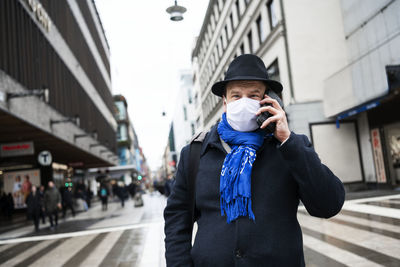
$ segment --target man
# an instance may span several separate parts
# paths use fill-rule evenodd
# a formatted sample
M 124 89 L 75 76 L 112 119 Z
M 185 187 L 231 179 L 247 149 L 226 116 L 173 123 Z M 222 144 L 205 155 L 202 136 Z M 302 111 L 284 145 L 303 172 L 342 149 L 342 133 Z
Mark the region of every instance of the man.
M 45 189 L 43 185 L 40 185 L 38 193 L 40 197 L 40 198 L 43 205 L 44 199 Z M 43 206 L 42 207 L 42 208 L 40 212 L 40 217 L 42 221 L 42 224 L 45 224 L 45 210 Z
M 38 232 L 39 230 L 39 225 L 40 213 L 42 209 L 42 200 L 40 195 L 37 191 L 36 185 L 32 185 L 34 186 L 31 186 L 31 191 L 27 197 L 26 199 L 27 211 L 28 217 L 33 220 L 35 228 L 35 231 Z
M 45 193 L 44 198 L 44 203 L 47 216 L 48 215 L 50 223 L 50 228 L 53 229 L 58 226 L 58 210 L 61 209 L 61 196 L 59 192 L 52 181 L 48 181 L 48 187 Z
M 332 217 L 339 212 L 344 202 L 345 193 L 342 182 L 326 167 L 322 164 L 306 136 L 293 133 L 289 129 L 285 113 L 278 101 L 265 94 L 279 94 L 282 90 L 282 84 L 269 79 L 265 66 L 261 59 L 253 55 L 243 55 L 234 59 L 229 67 L 224 81 L 217 82 L 212 88 L 213 93 L 223 98 L 224 110 L 221 121 L 209 131 L 202 144 L 195 188 L 196 215 L 198 230 L 192 247 L 192 220 L 188 184 L 192 177 L 188 177 L 189 157 L 189 146 L 183 147 L 176 175 L 176 182 L 164 212 L 165 224 L 166 261 L 168 266 L 304 266 L 302 235 L 296 216 L 300 199 L 311 215 L 324 218 Z M 257 116 L 267 112 L 272 115 L 258 129 Z M 272 135 L 265 130 L 272 122 L 276 125 Z M 273 106 L 259 107 L 266 103 Z
M 67 209 L 70 209 L 73 217 L 75 217 L 75 211 L 73 205 L 73 199 L 72 186 L 68 185 L 68 186 L 64 191 L 62 196 L 63 204 L 63 218 L 65 218 Z

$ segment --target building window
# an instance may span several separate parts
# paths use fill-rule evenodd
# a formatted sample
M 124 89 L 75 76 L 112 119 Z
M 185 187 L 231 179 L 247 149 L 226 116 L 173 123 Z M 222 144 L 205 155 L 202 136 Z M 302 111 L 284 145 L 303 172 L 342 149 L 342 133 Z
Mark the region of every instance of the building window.
M 117 140 L 118 142 L 127 141 L 128 139 L 128 135 L 127 128 L 126 124 L 120 124 L 118 125 Z
M 223 44 L 223 48 L 225 49 L 227 45 L 227 42 L 229 38 L 228 36 L 228 32 L 227 25 L 225 25 L 224 30 L 225 41 L 224 39 L 223 42 L 224 40 Z
M 192 137 L 195 133 L 195 126 L 193 122 L 191 123 L 191 127 Z
M 267 4 L 269 18 L 270 26 L 271 30 L 277 25 L 278 21 L 276 14 L 276 6 L 274 0 L 270 0 Z
M 267 67 L 267 71 L 269 78 L 270 79 L 278 81 L 280 81 L 280 77 L 279 68 L 278 59 L 276 59 Z
M 214 7 L 214 13 L 216 21 L 218 21 L 219 17 L 219 12 L 217 4 L 215 4 Z
M 223 35 L 222 36 L 223 32 L 220 36 L 220 42 L 221 52 L 220 57 L 222 57 L 223 53 L 225 50 L 226 45 L 224 44 Z
M 241 16 L 239 5 L 239 1 L 237 0 L 235 2 L 235 6 L 238 18 L 242 17 Z
M 192 92 L 191 88 L 188 88 L 188 103 L 191 104 L 192 104 Z
M 223 4 L 223 0 L 218 0 L 218 5 L 219 11 L 222 11 L 224 3 Z
M 249 44 L 249 50 L 252 54 L 254 52 L 253 49 L 254 49 L 253 45 L 252 36 L 252 31 L 249 31 L 248 35 L 247 36 Z
M 187 110 L 186 106 L 183 106 L 184 120 L 187 121 Z
M 194 98 L 194 104 L 196 108 L 198 104 L 198 94 L 196 91 Z
M 116 110 L 116 119 L 119 120 L 126 120 L 127 118 L 126 109 L 125 105 L 123 101 L 117 101 L 115 102 Z
M 233 22 L 233 15 L 232 12 L 229 16 L 229 20 L 228 22 L 230 25 L 231 29 L 229 37 L 229 40 L 233 34 L 234 27 Z
M 266 38 L 266 30 L 265 32 L 263 21 L 261 16 L 260 14 L 256 21 L 257 28 L 260 41 L 261 44 Z

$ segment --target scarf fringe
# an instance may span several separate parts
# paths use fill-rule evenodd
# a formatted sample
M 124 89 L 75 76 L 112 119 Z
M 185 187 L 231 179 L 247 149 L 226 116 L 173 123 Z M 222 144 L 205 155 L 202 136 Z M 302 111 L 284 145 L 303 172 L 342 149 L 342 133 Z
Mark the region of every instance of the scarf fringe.
M 222 196 L 221 197 L 221 214 L 223 217 L 226 213 L 227 220 L 227 224 L 233 221 L 239 217 L 240 216 L 248 216 L 251 220 L 255 221 L 255 216 L 253 212 L 252 213 L 251 202 L 251 198 L 244 197 L 240 196 L 236 198 L 229 202 L 226 202 Z

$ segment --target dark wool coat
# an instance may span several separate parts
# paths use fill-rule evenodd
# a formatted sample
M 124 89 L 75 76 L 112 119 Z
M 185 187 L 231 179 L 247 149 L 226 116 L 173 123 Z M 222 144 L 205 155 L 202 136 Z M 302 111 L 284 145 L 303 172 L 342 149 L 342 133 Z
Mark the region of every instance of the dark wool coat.
M 324 218 L 332 217 L 339 212 L 344 202 L 345 192 L 342 182 L 321 162 L 306 136 L 291 133 L 290 138 L 282 145 L 273 137 L 266 137 L 262 147 L 258 150 L 252 171 L 252 209 L 255 215 L 255 221 L 242 217 L 227 225 L 226 216 L 221 216 L 220 205 L 220 173 L 226 154 L 215 125 L 207 135 L 203 143 L 196 184 L 196 206 L 198 214 L 198 229 L 193 246 L 191 244 L 191 234 L 192 230 L 187 182 L 189 155 L 189 146 L 183 147 L 178 167 L 175 185 L 164 212 L 165 224 L 165 241 L 167 266 L 216 266 L 220 267 L 245 266 L 304 266 L 302 232 L 296 217 L 299 200 L 303 202 L 310 215 Z
M 28 196 L 26 200 L 27 208 L 27 212 L 29 217 L 34 216 L 39 216 L 40 213 L 43 206 L 42 199 L 39 193 L 37 192 L 34 194 L 31 192 Z
M 59 192 L 55 186 L 51 188 L 49 188 L 47 189 L 44 195 L 44 204 L 46 211 L 46 212 L 51 213 L 57 211 L 58 207 L 57 205 L 60 203 L 61 203 L 61 196 Z

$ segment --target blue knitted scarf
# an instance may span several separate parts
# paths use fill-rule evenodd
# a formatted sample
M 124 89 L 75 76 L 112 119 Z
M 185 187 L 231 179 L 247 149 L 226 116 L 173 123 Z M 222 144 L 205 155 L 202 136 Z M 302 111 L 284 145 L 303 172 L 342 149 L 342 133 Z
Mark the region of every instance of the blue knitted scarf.
M 217 129 L 222 140 L 229 144 L 232 148 L 231 152 L 226 155 L 221 172 L 220 181 L 220 192 L 221 196 L 220 200 L 221 204 L 221 215 L 226 214 L 228 223 L 236 219 L 240 216 L 247 216 L 251 219 L 256 220 L 251 207 L 251 175 L 253 162 L 255 161 L 257 149 L 262 146 L 264 133 L 262 131 L 244 132 L 237 131 L 232 128 L 227 121 L 225 112 Z

